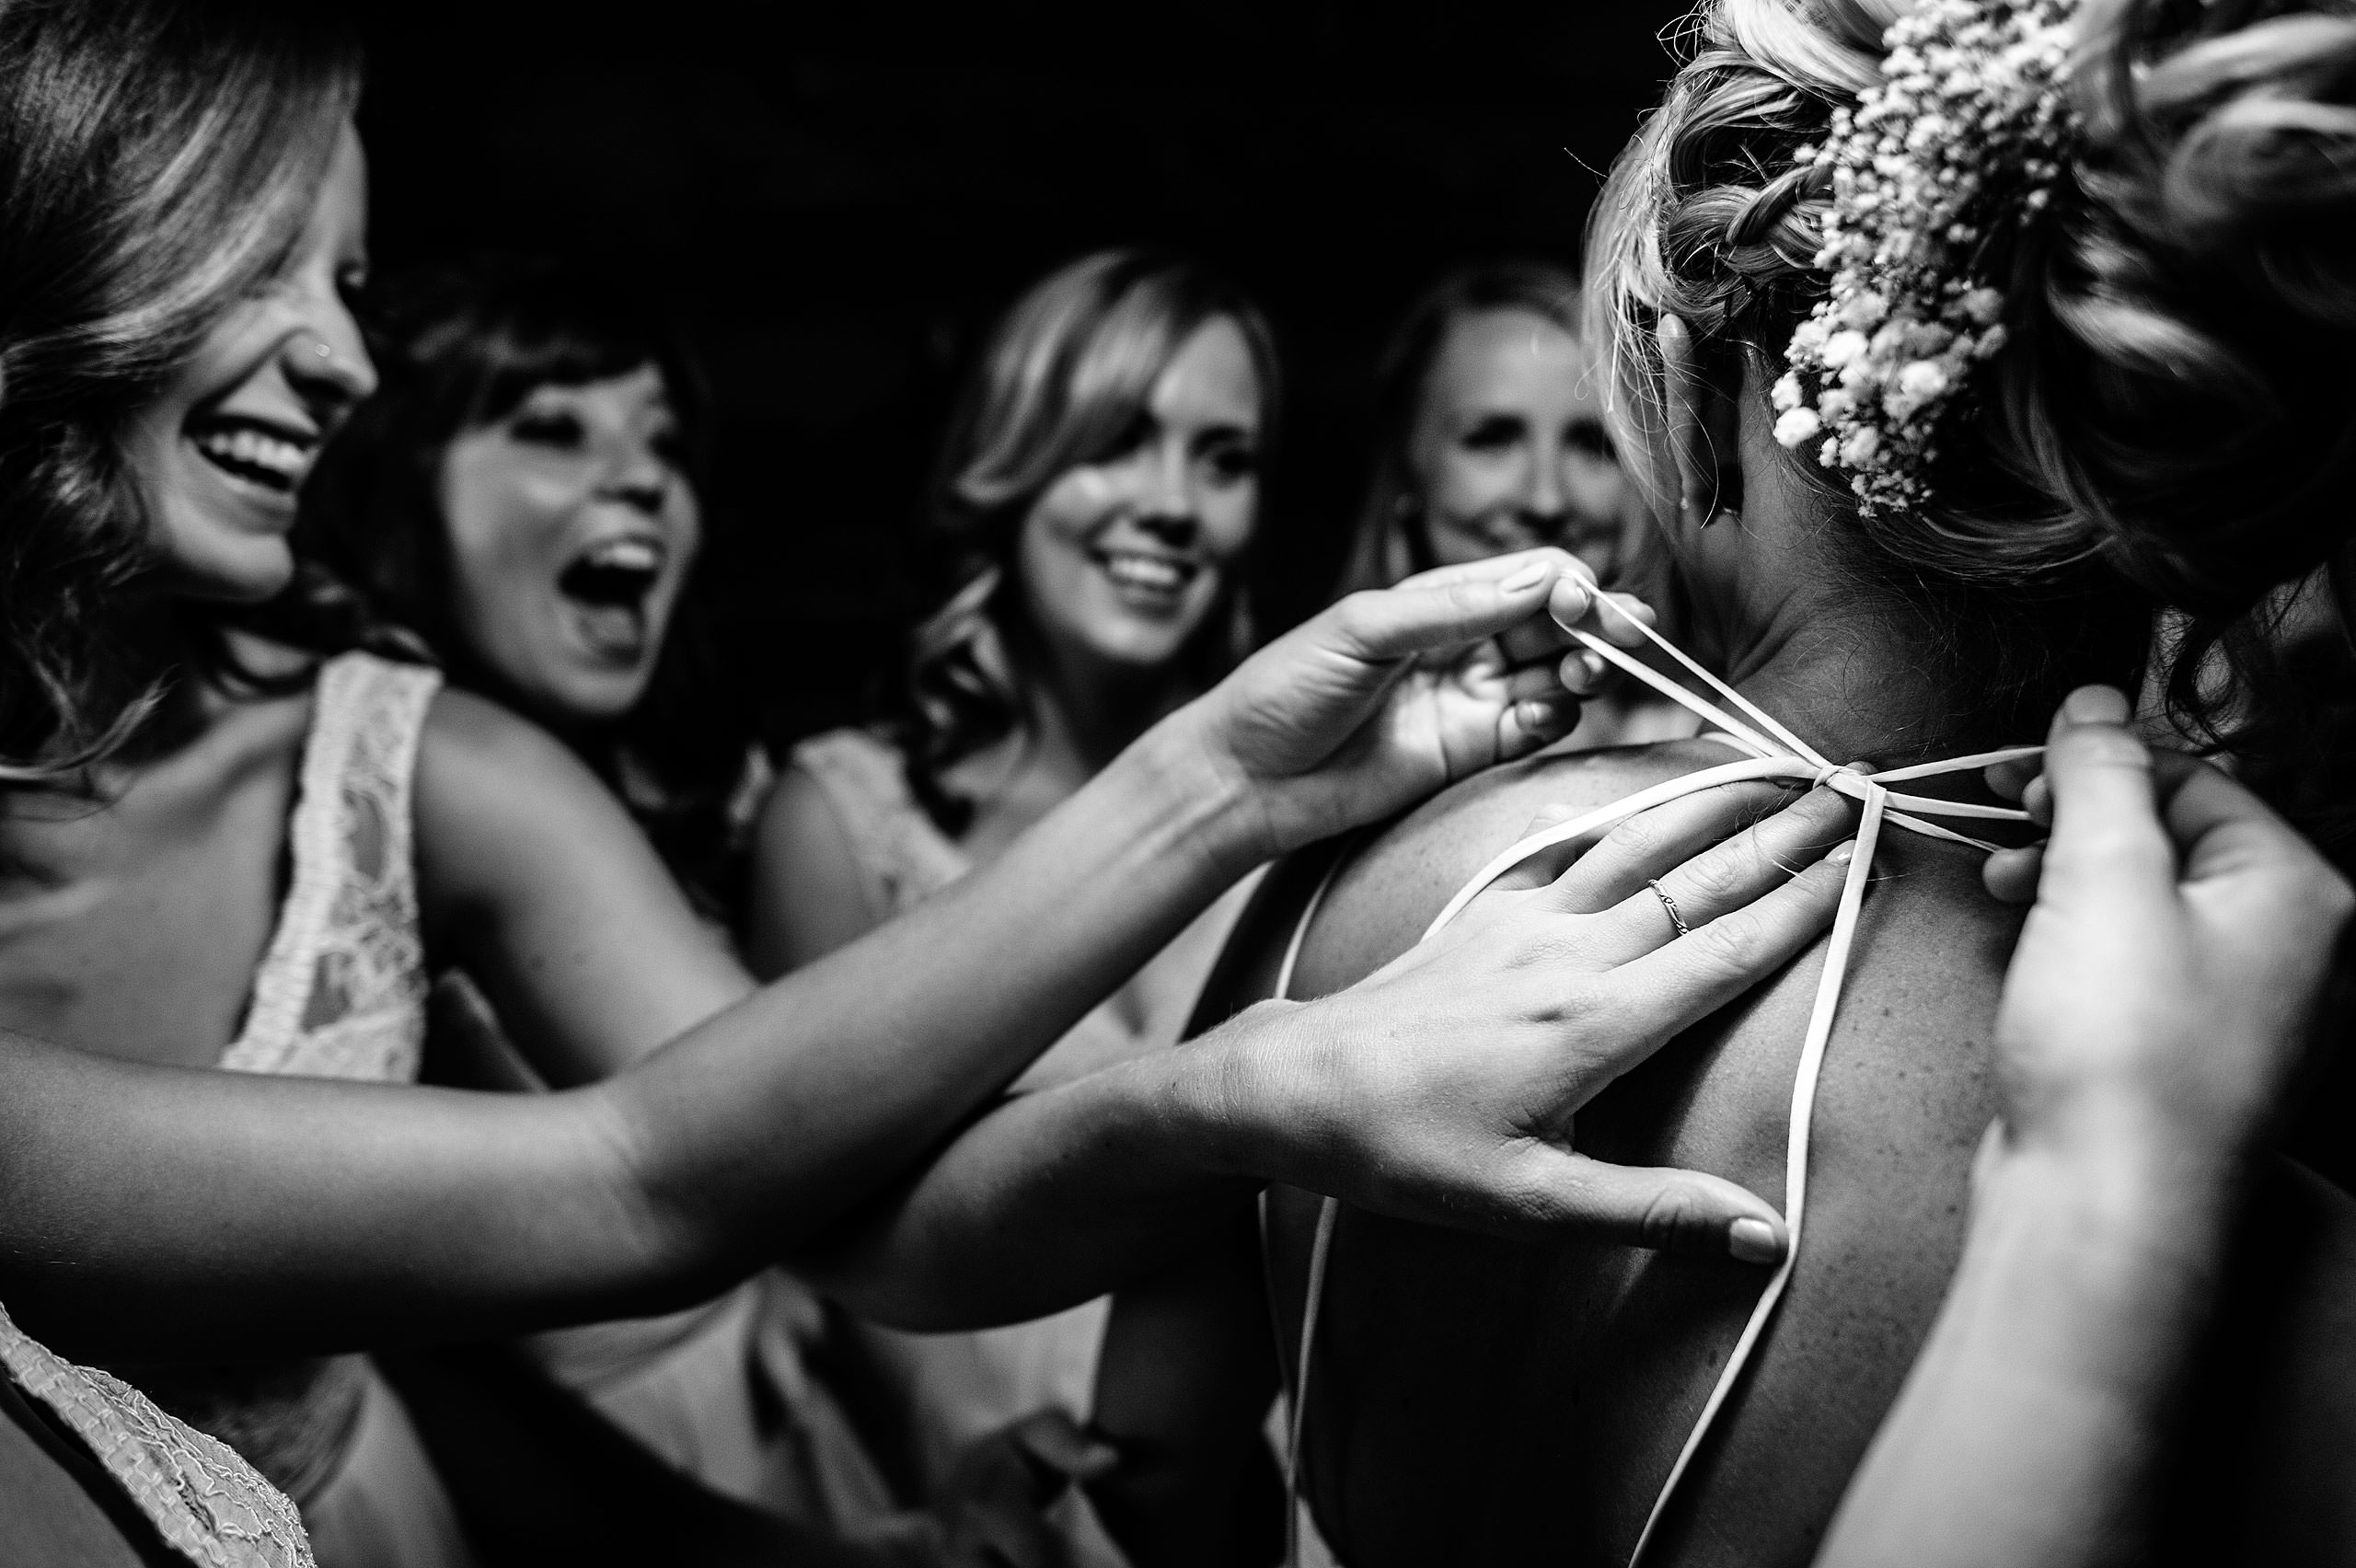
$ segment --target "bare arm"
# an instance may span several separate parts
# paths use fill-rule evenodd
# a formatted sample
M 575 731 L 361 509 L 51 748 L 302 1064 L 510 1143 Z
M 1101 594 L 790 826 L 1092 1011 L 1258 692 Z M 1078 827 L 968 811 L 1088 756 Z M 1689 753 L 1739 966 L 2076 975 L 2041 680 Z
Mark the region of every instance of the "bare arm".
M 764 808 L 755 836 L 745 956 L 755 972 L 767 979 L 814 961 L 860 936 L 886 917 L 888 911 L 874 906 L 848 834 L 821 785 L 803 767 L 786 767 Z
M 1684 1028 L 1774 972 L 1828 925 L 1842 865 L 1819 859 L 1844 829 L 1846 807 L 1828 793 L 1735 834 L 1775 790 L 1716 790 L 1661 808 L 1653 831 L 1613 836 L 1552 882 L 1504 894 L 1347 990 L 1308 1003 L 1261 1001 L 1195 1042 L 1002 1105 L 964 1134 L 914 1182 L 796 1262 L 867 1315 L 919 1330 L 1033 1317 L 1115 1287 L 1192 1247 L 1266 1178 L 1404 1217 L 1523 1236 L 1565 1228 L 1727 1254 L 1739 1221 L 1763 1240 L 1782 1234 L 1773 1207 L 1734 1183 L 1697 1173 L 1609 1167 L 1569 1149 L 1569 1117 L 1582 1104 Z M 1483 1177 L 1454 1164 L 1473 1147 L 1435 1137 L 1443 1117 L 1361 1143 L 1353 1128 L 1297 1119 L 1280 1150 L 1250 1148 L 1234 1132 L 1213 1143 L 1158 1110 L 1189 1084 L 1225 1074 L 1235 1105 L 1285 1105 L 1297 1080 L 1342 1081 L 1345 1099 L 1461 1109 L 1488 1129 Z M 1694 940 L 1674 942 L 1646 879 L 1667 881 L 1697 928 Z M 1235 1047 L 1268 1026 L 1289 1030 L 1307 1055 L 1281 1061 Z M 1297 870 L 1270 880 L 1265 908 L 1295 908 L 1307 891 Z M 1265 955 L 1276 931 L 1247 916 L 1245 936 Z M 1440 994 L 1453 1002 L 1437 1009 L 1415 998 Z
M 230 1355 L 244 1347 L 334 1346 L 549 1323 L 681 1305 L 810 1238 L 924 1153 L 1243 870 L 1338 826 L 1388 813 L 1461 773 L 1533 748 L 1568 726 L 1568 705 L 1535 701 L 1544 672 L 1507 672 L 1482 640 L 1554 605 L 1589 605 L 1555 551 L 1445 573 L 1418 589 L 1356 597 L 1261 652 L 1213 694 L 1161 724 L 996 861 L 907 917 L 725 1009 L 614 1080 L 547 1097 L 483 1096 L 142 1068 L 13 1041 L 0 1050 L 0 1296 L 32 1327 L 83 1353 L 129 1359 Z M 586 857 L 580 830 L 616 810 L 586 779 L 495 727 L 438 755 L 466 789 L 427 788 L 434 801 L 476 801 L 472 862 L 436 866 L 435 915 L 464 941 L 493 942 L 551 1014 L 637 1004 L 606 989 L 664 954 L 636 948 L 621 913 L 579 904 L 633 898 L 658 871 L 615 846 Z M 1292 1012 L 1276 1012 L 1137 1083 L 1112 1120 L 1149 1125 L 1190 1179 L 1219 1182 L 1258 1163 L 1284 1172 L 1322 1170 L 1334 1152 L 1303 1138 L 1304 1113 L 1355 1087 L 1321 1081 Z M 603 858 L 561 902 L 516 899 L 522 865 Z M 517 755 L 569 792 L 544 809 L 483 761 Z M 1337 1105 L 1364 1123 L 1403 1111 L 1351 1099 Z
M 429 947 L 440 960 L 456 962 L 482 987 L 502 1028 L 546 1082 L 562 1088 L 606 1077 L 748 995 L 754 984 L 728 949 L 696 917 L 643 835 L 611 794 L 573 755 L 543 732 L 494 704 L 459 691 L 437 694 L 420 747 L 414 799 L 420 894 Z
M 2155 797 L 2153 757 L 2122 728 L 2127 704 L 2115 693 L 2079 692 L 2057 719 L 2046 774 L 2055 829 L 2035 908 L 2013 961 L 1995 1037 L 2006 1115 L 1983 1149 L 1965 1254 L 1933 1333 L 1846 1494 L 1819 1563 L 1946 1562 L 2045 1568 L 2141 1560 L 2169 1407 L 2185 1393 L 2196 1340 L 2218 1300 L 2235 1196 L 2305 1034 L 2305 1020 L 2352 903 L 2347 886 L 2293 834 L 2221 773 L 2171 765 Z M 2015 852 L 1991 868 L 1992 886 L 2036 874 L 2033 858 Z

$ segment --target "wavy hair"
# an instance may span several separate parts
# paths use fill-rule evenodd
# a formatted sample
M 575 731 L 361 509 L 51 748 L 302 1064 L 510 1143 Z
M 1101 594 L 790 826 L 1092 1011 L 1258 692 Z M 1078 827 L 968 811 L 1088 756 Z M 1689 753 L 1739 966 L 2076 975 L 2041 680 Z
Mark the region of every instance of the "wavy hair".
M 2085 0 L 2073 84 L 2084 126 L 2045 222 L 1994 241 L 1982 262 L 2004 293 L 2009 345 L 1977 375 L 1977 409 L 1944 443 L 1927 506 L 1862 520 L 1822 468 L 1788 458 L 1860 532 L 1873 581 L 1920 608 L 2027 727 L 2022 700 L 2050 689 L 2062 617 L 2107 610 L 2085 569 L 2097 561 L 2189 618 L 2159 649 L 2169 703 L 2190 731 L 2259 760 L 2290 730 L 2316 761 L 2315 730 L 2268 717 L 2286 691 L 2272 657 L 2281 584 L 2319 566 L 2349 535 L 2343 502 L 2356 467 L 2356 410 L 2343 368 L 2356 340 L 2356 21 L 2341 6 L 2267 0 Z M 1611 179 L 1592 236 L 1592 307 L 1609 343 L 1616 416 L 1643 433 L 1626 451 L 1657 500 L 1660 366 L 1650 329 L 1663 311 L 1684 317 L 1705 352 L 1780 354 L 1827 282 L 1813 265 L 1831 193 L 1793 154 L 1822 139 L 1831 109 L 1877 81 L 1889 0 L 1717 0 L 1689 24 L 1693 54 Z
M 1260 310 L 1233 285 L 1195 263 L 1146 250 L 1093 253 L 1059 270 L 1029 291 L 997 325 L 953 417 L 933 486 L 919 559 L 926 601 L 933 606 L 912 633 L 891 727 L 906 756 L 911 788 L 946 832 L 962 832 L 974 803 L 950 795 L 941 779 L 953 763 L 1020 727 L 1035 640 L 1016 586 L 1015 559 L 1022 524 L 1039 497 L 1064 473 L 1117 453 L 1145 409 L 1155 384 L 1195 331 L 1215 319 L 1234 321 L 1247 343 L 1262 395 L 1262 467 L 1275 448 L 1281 386 L 1273 337 Z M 1247 592 L 1238 584 L 1183 655 L 1196 685 L 1212 685 L 1250 650 L 1253 634 Z
M 1468 266 L 1447 274 L 1409 308 L 1377 362 L 1373 386 L 1372 467 L 1342 578 L 1340 592 L 1386 586 L 1437 564 L 1407 452 L 1423 409 L 1432 371 L 1456 326 L 1470 317 L 1501 310 L 1533 314 L 1576 339 L 1586 335 L 1580 282 L 1568 269 L 1538 260 L 1510 260 Z
M 361 85 L 360 47 L 338 8 L 300 0 L 0 0 L 0 786 L 73 787 L 128 744 L 173 681 L 186 672 L 237 673 L 214 628 L 135 592 L 151 567 L 147 515 L 120 448 L 126 421 L 227 314 L 280 269 L 299 235 Z
M 448 448 L 461 434 L 504 420 L 538 386 L 584 385 L 653 366 L 661 376 L 681 438 L 681 473 L 704 513 L 706 559 L 721 530 L 711 506 L 712 401 L 699 366 L 670 326 L 627 291 L 582 270 L 531 257 L 487 257 L 423 271 L 382 289 L 369 334 L 380 386 L 327 445 L 306 485 L 295 538 L 299 552 L 351 588 L 373 620 L 408 628 L 427 656 L 464 686 L 496 691 L 456 625 L 455 568 L 440 486 Z M 754 730 L 743 693 L 718 654 L 700 571 L 688 581 L 646 694 L 625 718 L 580 744 L 584 758 L 617 790 L 688 890 L 713 905 L 726 904 L 730 799 L 742 775 Z
M 1686 25 L 1689 59 L 1613 173 L 1591 223 L 1588 305 L 1605 360 L 1623 459 L 1657 513 L 1673 507 L 1655 326 L 1664 313 L 1685 320 L 1712 378 L 1731 383 L 1746 363 L 1772 375 L 1796 327 L 1825 294 L 1830 279 L 1815 263 L 1832 195 L 1829 179 L 1795 156 L 1827 134 L 1832 111 L 1879 81 L 1884 32 L 1900 9 L 1887 0 L 1716 0 Z M 2059 330 L 2048 294 L 2073 242 L 2082 203 L 2068 190 L 2057 192 L 2054 221 L 1993 236 L 1980 263 L 2006 294 L 2011 346 L 1976 376 L 1977 407 L 1946 439 L 1923 506 L 1862 516 L 1838 479 L 1801 455 L 1778 454 L 1813 489 L 1847 539 L 1840 559 L 1854 590 L 1891 607 L 1927 637 L 1926 663 L 1953 672 L 1943 724 L 1967 733 L 2016 735 L 2040 727 L 2045 707 L 2070 684 L 2092 678 L 2131 685 L 2149 639 L 2150 604 L 2104 566 L 2103 531 L 2046 473 L 2055 448 L 2050 364 Z

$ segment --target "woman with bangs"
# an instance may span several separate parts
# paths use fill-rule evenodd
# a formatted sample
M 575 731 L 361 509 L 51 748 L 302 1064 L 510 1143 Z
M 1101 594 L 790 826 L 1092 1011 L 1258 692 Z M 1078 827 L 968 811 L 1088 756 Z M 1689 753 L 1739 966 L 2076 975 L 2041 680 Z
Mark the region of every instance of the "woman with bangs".
M 838 954 L 759 989 L 708 933 L 614 797 L 565 745 L 491 701 L 453 688 L 287 540 L 316 454 L 377 380 L 348 300 L 365 276 L 365 164 L 352 121 L 360 61 L 337 12 L 287 0 L 0 1 L 0 1477 L 16 1554 L 43 1563 L 162 1560 L 328 1563 L 455 1562 L 469 1554 L 398 1402 L 355 1348 L 494 1335 L 690 1308 L 780 1257 L 812 1253 L 1252 867 L 1558 735 L 1571 721 L 1546 621 L 1590 622 L 1599 595 L 1559 553 L 1538 551 L 1354 598 L 1277 641 L 1151 729 L 987 866 Z M 1397 1078 L 1371 1085 L 1318 1053 L 1330 1009 L 1269 1013 L 1135 1070 L 1091 1074 L 1091 1127 L 1126 1122 L 1125 1158 L 1186 1170 L 1209 1193 L 1276 1174 L 1411 1205 L 1490 1200 L 1496 1125 L 1483 1104 L 1435 1118 L 1416 1074 L 1490 1061 L 1500 1040 L 1557 1041 L 1572 1025 L 1521 994 L 1476 1004 L 1498 961 L 1475 954 L 1384 1003 L 1418 1046 Z M 529 1096 L 413 1090 L 431 973 L 452 965 L 478 981 L 552 1092 Z M 664 1484 L 534 1519 L 533 1550 L 554 1559 L 702 1556 Z M 1601 1200 L 1565 1187 L 1576 1213 L 1610 1224 L 1680 1193 L 1693 1224 L 1673 1239 L 1715 1246 L 1753 1203 L 1684 1172 L 1634 1172 Z M 1743 969 L 1754 976 L 1829 916 L 1825 887 L 1807 877 L 1760 892 L 1774 937 Z M 803 1532 L 739 1516 L 726 1550 L 858 1559 Z M 1409 1125 L 1448 1157 L 1403 1178 L 1368 1157 Z M 42 1340 L 125 1368 L 226 1447 L 117 1378 L 63 1360 Z M 1187 574 L 1157 559 L 1128 576 L 1164 589 Z M 1692 973 L 1682 1006 L 1740 978 Z M 495 1474 L 538 1456 L 501 1447 Z M 1495 640 L 1531 639 L 1519 665 Z
M 1217 683 L 1253 646 L 1248 579 L 1281 398 L 1273 339 L 1255 306 L 1198 265 L 1142 251 L 1106 251 L 1076 260 L 1038 283 L 1010 310 L 989 339 L 947 434 L 919 565 L 934 607 L 913 634 L 892 718 L 875 731 L 840 730 L 798 745 L 757 829 L 749 955 L 763 974 L 797 968 L 917 905 L 993 858 L 1161 717 Z M 976 1438 L 1043 1407 L 1087 1417 L 1105 1304 L 1100 1300 L 1040 1321 L 964 1335 L 910 1334 L 862 1322 L 853 1332 L 892 1409 L 870 1412 L 898 1471 L 932 1493 L 947 1484 L 956 1453 Z M 1012 1088 L 1016 1094 L 1172 1045 L 1249 886 L 1239 883 L 1063 1037 Z

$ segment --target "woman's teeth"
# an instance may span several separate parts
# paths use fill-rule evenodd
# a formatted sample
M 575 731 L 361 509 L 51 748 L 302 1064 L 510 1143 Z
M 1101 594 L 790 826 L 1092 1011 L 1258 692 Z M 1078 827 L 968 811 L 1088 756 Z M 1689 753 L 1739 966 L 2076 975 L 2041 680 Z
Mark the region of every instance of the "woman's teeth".
M 1194 565 L 1161 557 L 1133 552 L 1113 551 L 1099 555 L 1104 571 L 1117 586 L 1155 594 L 1175 594 L 1186 585 L 1198 570 Z
M 190 439 L 204 457 L 235 477 L 273 490 L 290 493 L 298 488 L 309 467 L 312 446 L 271 434 L 247 425 L 210 428 L 192 432 Z
M 607 540 L 592 547 L 560 576 L 557 586 L 569 597 L 594 605 L 636 607 L 653 587 L 663 565 L 663 551 L 655 542 L 641 537 L 625 537 Z

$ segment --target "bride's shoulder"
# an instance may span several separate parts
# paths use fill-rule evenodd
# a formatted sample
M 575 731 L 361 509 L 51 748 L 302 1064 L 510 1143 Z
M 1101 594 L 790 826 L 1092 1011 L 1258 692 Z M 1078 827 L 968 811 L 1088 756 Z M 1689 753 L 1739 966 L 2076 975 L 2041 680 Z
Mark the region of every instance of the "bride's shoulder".
M 1501 849 L 1523 836 L 1541 817 L 1549 822 L 1613 804 L 1657 784 L 1736 759 L 1724 746 L 1691 740 L 1592 750 L 1554 750 L 1474 775 L 1345 851 L 1303 943 L 1300 969 L 1304 994 L 1346 986 L 1414 944 L 1450 895 Z

